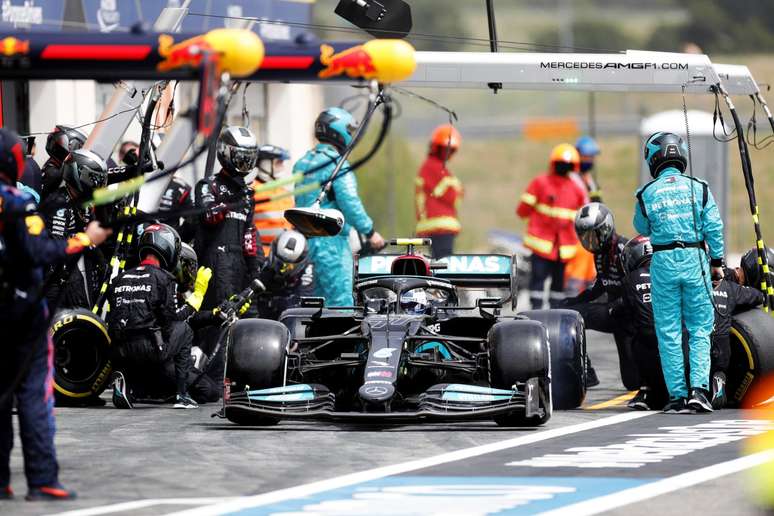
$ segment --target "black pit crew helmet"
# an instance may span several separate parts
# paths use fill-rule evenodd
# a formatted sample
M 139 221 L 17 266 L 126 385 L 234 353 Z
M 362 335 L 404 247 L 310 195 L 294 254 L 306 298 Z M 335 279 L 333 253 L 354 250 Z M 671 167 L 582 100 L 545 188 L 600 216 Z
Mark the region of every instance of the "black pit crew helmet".
M 303 274 L 305 261 L 307 257 L 308 251 L 307 239 L 304 235 L 297 231 L 293 230 L 285 230 L 276 237 L 272 242 L 269 255 L 269 264 L 274 270 L 276 274 L 287 279 L 294 278 L 299 274 Z
M 679 136 L 673 133 L 665 132 L 657 132 L 650 136 L 646 141 L 644 148 L 644 159 L 649 168 L 650 173 L 653 178 L 657 178 L 661 171 L 668 167 L 673 167 L 677 169 L 681 172 L 685 171 L 688 165 L 688 149 L 683 139 Z
M 757 248 L 753 248 L 743 255 L 740 262 L 740 269 L 744 272 L 745 285 L 751 287 L 761 290 L 762 276 L 762 271 L 758 261 L 758 252 Z M 774 266 L 774 248 L 766 247 L 767 262 L 770 269 Z M 767 286 L 772 286 L 769 279 L 767 277 Z
M 612 213 L 604 204 L 597 202 L 593 202 L 585 205 L 577 212 L 575 219 L 575 229 L 582 246 L 588 251 L 595 254 L 602 252 L 608 249 L 615 231 L 614 219 Z
M 244 176 L 251 172 L 256 166 L 258 155 L 258 144 L 255 135 L 248 129 L 244 127 L 235 126 L 231 126 L 223 129 L 219 136 L 217 144 L 217 157 L 220 164 L 227 172 L 233 175 Z
M 637 236 L 628 241 L 624 247 L 622 253 L 622 260 L 625 271 L 630 273 L 646 264 L 651 259 L 653 252 L 652 245 L 649 238 L 638 234 Z
M 60 125 L 56 125 L 54 131 L 48 134 L 45 148 L 48 155 L 60 162 L 63 162 L 69 153 L 75 150 L 82 148 L 86 141 L 86 137 L 83 133 L 76 129 L 68 126 Z
M 198 269 L 198 258 L 194 249 L 188 243 L 181 243 L 181 248 L 179 257 L 175 271 L 175 275 L 181 291 L 188 291 L 193 289 Z
M 164 270 L 174 273 L 181 253 L 181 241 L 177 232 L 171 227 L 162 223 L 148 225 L 140 236 L 138 244 L 138 252 L 141 260 L 147 253 L 151 253 L 158 258 L 161 266 Z
M 62 176 L 65 183 L 72 189 L 79 199 L 89 199 L 92 195 L 95 189 L 103 187 L 107 185 L 108 178 L 107 167 L 105 161 L 95 153 L 91 151 L 83 149 L 77 149 L 70 153 L 65 159 L 61 166 Z

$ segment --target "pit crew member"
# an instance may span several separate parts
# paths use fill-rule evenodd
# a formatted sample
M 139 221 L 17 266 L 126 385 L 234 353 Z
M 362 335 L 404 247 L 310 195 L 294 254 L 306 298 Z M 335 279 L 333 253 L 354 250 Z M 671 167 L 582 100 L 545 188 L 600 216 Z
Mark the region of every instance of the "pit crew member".
M 180 238 L 172 228 L 164 224 L 154 224 L 145 228 L 138 242 L 140 265 L 121 274 L 113 282 L 108 291 L 109 310 L 107 320 L 111 340 L 118 346 L 117 367 L 119 371 L 114 379 L 114 391 L 113 402 L 116 408 L 132 408 L 132 401 L 127 383 L 137 390 L 143 383 L 151 384 L 155 379 L 148 368 L 158 367 L 159 375 L 170 375 L 176 386 L 176 399 L 175 408 L 197 408 L 198 404 L 192 399 L 188 392 L 193 332 L 185 321 L 200 308 L 207 289 L 211 273 L 203 267 L 197 275 L 196 284 L 193 295 L 189 296 L 184 305 L 178 307 L 177 284 L 172 272 L 176 270 L 181 248 Z M 174 365 L 172 373 L 165 367 L 170 360 Z
M 41 170 L 41 201 L 43 201 L 51 194 L 58 190 L 62 182 L 62 172 L 61 168 L 62 164 L 69 153 L 82 147 L 86 141 L 86 136 L 77 129 L 62 125 L 57 125 L 54 130 L 48 134 L 45 148 L 49 158 L 44 164 Z
M 105 162 L 93 152 L 83 149 L 76 149 L 67 156 L 62 165 L 63 184 L 46 198 L 42 203 L 40 211 L 46 222 L 48 232 L 54 238 L 66 240 L 78 232 L 82 232 L 88 223 L 96 217 L 92 208 L 84 208 L 83 203 L 91 198 L 94 190 L 107 184 L 108 176 Z M 76 264 L 52 269 L 51 274 L 56 275 L 47 294 L 51 305 L 59 298 L 55 308 L 91 308 L 102 282 L 106 263 L 103 253 L 97 248 L 83 254 Z
M 267 259 L 263 265 L 260 275 L 261 281 L 267 290 L 259 296 L 257 302 L 259 317 L 277 320 L 282 312 L 287 309 L 298 305 L 301 296 L 313 296 L 313 280 L 309 269 L 307 240 L 300 232 L 293 230 L 285 230 L 272 241 Z
M 635 410 L 660 410 L 669 401 L 660 360 L 653 316 L 650 267 L 652 256 L 652 248 L 649 237 L 638 235 L 627 242 L 622 251 L 621 258 L 626 274 L 623 283 L 623 299 L 626 310 L 624 317 L 628 317 L 634 331 L 633 350 L 635 361 L 638 367 L 641 384 L 638 392 L 633 399 L 628 402 L 628 407 Z
M 578 311 L 583 318 L 587 328 L 602 332 L 614 334 L 620 359 L 625 361 L 629 355 L 628 350 L 631 345 L 632 331 L 625 318 L 613 316 L 613 312 L 619 310 L 622 303 L 623 281 L 626 275 L 621 257 L 624 246 L 628 239 L 616 232 L 613 214 L 603 203 L 593 202 L 582 207 L 577 213 L 574 224 L 576 233 L 583 248 L 593 254 L 596 273 L 596 279 L 592 286 L 573 298 L 566 299 L 557 306 Z M 588 386 L 599 384 L 596 374 L 589 361 Z M 598 301 L 606 294 L 606 302 Z M 622 370 L 631 364 L 621 364 Z
M 710 341 L 714 320 L 710 266 L 712 277 L 723 278 L 723 225 L 716 203 L 706 182 L 684 174 L 688 165 L 688 149 L 680 136 L 665 132 L 657 132 L 648 138 L 644 147 L 644 158 L 653 179 L 637 191 L 633 223 L 636 230 L 644 236 L 650 236 L 654 253 L 651 264 L 652 302 L 661 362 L 670 399 L 664 412 L 713 411 L 709 396 L 710 358 Z M 689 333 L 690 386 L 686 384 L 682 334 L 683 323 Z M 705 250 L 705 244 L 709 250 L 709 261 Z
M 325 303 L 330 306 L 353 306 L 352 279 L 353 264 L 352 251 L 348 239 L 351 227 L 365 235 L 373 248 L 378 250 L 384 247 L 384 239 L 374 228 L 373 222 L 365 210 L 358 194 L 356 176 L 352 173 L 348 173 L 349 163 L 345 163 L 320 207 L 341 210 L 346 222 L 337 236 L 311 239 L 309 243 L 309 257 L 314 269 L 315 295 L 325 298 Z M 352 141 L 356 123 L 351 114 L 342 108 L 332 107 L 321 112 L 315 123 L 315 136 L 319 143 L 302 157 L 294 166 L 293 173 L 305 173 L 304 179 L 298 184 L 299 188 L 315 182 L 322 184 L 330 178 L 342 154 Z M 319 195 L 314 191 L 295 196 L 297 207 L 311 207 Z
M 264 254 L 268 257 L 273 240 L 284 231 L 293 227 L 284 217 L 284 211 L 295 206 L 293 195 L 286 196 L 273 200 L 269 200 L 275 196 L 287 194 L 288 190 L 281 186 L 254 193 L 255 204 L 254 223 L 259 234 Z M 290 156 L 287 150 L 278 146 L 268 144 L 259 146 L 258 154 L 256 178 L 252 185 L 255 190 L 265 184 L 279 178 L 284 170 L 285 162 L 289 160 Z
M 3 349 L 4 356 L 0 363 L 0 500 L 13 499 L 9 462 L 13 442 L 12 407 L 16 403 L 28 488 L 27 500 L 71 500 L 77 495 L 60 484 L 54 441 L 55 428 L 52 374 L 53 345 L 47 328 L 50 321 L 49 310 L 43 294 L 43 268 L 76 255 L 89 246 L 101 244 L 110 232 L 92 221 L 83 232 L 76 234 L 66 241 L 49 238 L 33 198 L 13 187 L 24 172 L 24 160 L 21 141 L 10 130 L 0 129 L 0 322 L 4 326 Z

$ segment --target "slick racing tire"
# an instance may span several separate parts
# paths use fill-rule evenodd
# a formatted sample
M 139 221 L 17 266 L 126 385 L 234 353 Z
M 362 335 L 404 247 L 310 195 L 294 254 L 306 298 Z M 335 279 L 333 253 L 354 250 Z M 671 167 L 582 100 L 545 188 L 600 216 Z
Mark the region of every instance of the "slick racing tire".
M 580 407 L 586 396 L 586 341 L 585 328 L 582 317 L 575 310 L 553 309 L 551 310 L 531 310 L 520 314 L 545 325 L 550 346 L 551 370 L 551 381 L 553 404 L 554 409 L 564 410 Z
M 247 388 L 254 390 L 282 386 L 286 364 L 287 348 L 290 341 L 289 331 L 283 324 L 275 321 L 260 319 L 244 319 L 236 322 L 231 330 L 226 355 L 225 376 L 224 383 L 231 392 L 243 391 Z M 245 408 L 234 406 L 230 407 L 226 401 L 225 417 L 238 425 L 263 426 L 277 424 L 280 419 L 248 412 Z M 224 393 L 224 399 L 228 400 L 228 393 Z
M 727 373 L 727 393 L 729 404 L 736 406 L 744 403 L 746 395 L 752 386 L 764 376 L 774 372 L 774 317 L 760 309 L 754 309 L 733 316 L 730 338 L 730 354 L 729 367 Z
M 54 390 L 58 404 L 71 405 L 91 404 L 104 390 L 112 371 L 112 365 L 110 361 L 111 349 L 111 341 L 105 324 L 102 319 L 87 309 L 66 309 L 58 313 L 52 323 L 51 331 L 54 348 Z
M 522 320 L 500 321 L 492 327 L 488 333 L 489 365 L 490 384 L 493 388 L 510 389 L 516 382 L 525 382 L 532 378 L 538 378 L 539 386 L 539 407 L 543 409 L 543 416 L 528 417 L 520 411 L 494 417 L 495 422 L 501 426 L 539 426 L 548 421 L 552 413 L 551 388 L 551 365 L 547 333 L 543 325 L 536 321 Z

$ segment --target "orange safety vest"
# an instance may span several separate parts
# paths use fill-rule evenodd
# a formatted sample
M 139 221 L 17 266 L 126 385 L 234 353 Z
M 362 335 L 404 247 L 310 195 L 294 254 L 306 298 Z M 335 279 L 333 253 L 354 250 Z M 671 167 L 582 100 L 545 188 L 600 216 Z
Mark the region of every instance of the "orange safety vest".
M 543 258 L 550 260 L 569 261 L 576 255 L 578 241 L 574 226 L 576 211 L 585 204 L 587 197 L 586 192 L 570 177 L 551 173 L 538 176 L 531 181 L 521 197 L 521 201 L 517 208 L 518 217 L 528 218 L 527 230 L 524 239 L 524 245 Z
M 292 195 L 268 202 L 258 202 L 278 195 L 288 193 L 288 190 L 282 187 L 278 187 L 267 191 L 259 192 L 254 194 L 254 199 L 257 203 L 254 208 L 254 224 L 259 234 L 265 255 L 268 256 L 271 244 L 276 237 L 283 231 L 287 229 L 292 229 L 293 227 L 284 217 L 284 211 L 295 206 L 294 198 Z M 256 180 L 253 184 L 254 189 L 264 184 Z
M 434 234 L 458 234 L 462 227 L 457 217 L 457 206 L 462 199 L 463 191 L 460 181 L 445 168 L 442 160 L 437 157 L 430 155 L 423 164 L 416 178 L 415 192 L 416 212 L 417 221 L 416 232 L 417 236 L 430 236 Z

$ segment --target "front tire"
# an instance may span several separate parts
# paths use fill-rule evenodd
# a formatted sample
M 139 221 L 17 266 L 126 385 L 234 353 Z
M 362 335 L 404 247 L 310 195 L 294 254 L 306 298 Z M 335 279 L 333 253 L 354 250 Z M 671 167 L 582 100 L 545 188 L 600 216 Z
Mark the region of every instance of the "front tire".
M 279 322 L 261 319 L 244 319 L 236 322 L 229 333 L 229 340 L 226 353 L 227 358 L 224 383 L 228 386 L 229 392 L 260 389 L 281 386 L 284 379 L 285 365 L 290 334 L 287 328 Z M 274 425 L 279 422 L 279 418 L 254 414 L 243 408 L 226 404 L 224 412 L 227 419 L 239 425 L 260 426 Z M 224 400 L 229 395 L 224 392 Z
M 548 421 L 552 414 L 551 383 L 551 364 L 548 340 L 545 328 L 537 321 L 512 320 L 499 322 L 490 329 L 488 336 L 490 385 L 494 388 L 511 389 L 515 383 L 522 383 L 534 378 L 538 378 L 538 391 L 539 407 L 543 409 L 543 415 L 527 417 L 523 411 L 516 411 L 492 418 L 499 426 L 539 426 Z

